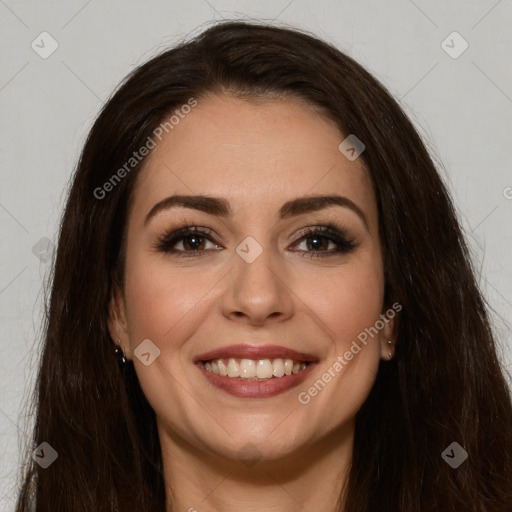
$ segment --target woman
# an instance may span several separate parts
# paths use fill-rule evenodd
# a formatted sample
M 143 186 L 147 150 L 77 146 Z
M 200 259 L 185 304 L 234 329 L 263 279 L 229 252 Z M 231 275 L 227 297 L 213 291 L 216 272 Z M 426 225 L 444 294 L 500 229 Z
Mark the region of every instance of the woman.
M 212 27 L 193 40 L 165 52 L 135 70 L 108 101 L 89 134 L 73 180 L 61 228 L 43 354 L 38 379 L 34 443 L 17 509 L 43 511 L 170 511 L 293 510 L 422 512 L 437 510 L 512 511 L 512 405 L 485 308 L 450 197 L 415 129 L 385 89 L 352 59 L 314 37 L 292 30 L 240 22 L 223 22 Z

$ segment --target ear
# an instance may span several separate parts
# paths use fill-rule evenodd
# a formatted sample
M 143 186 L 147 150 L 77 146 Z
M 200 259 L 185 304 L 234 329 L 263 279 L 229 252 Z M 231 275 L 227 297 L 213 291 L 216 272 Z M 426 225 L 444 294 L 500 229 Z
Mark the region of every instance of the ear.
M 127 359 L 131 359 L 127 322 L 126 308 L 123 291 L 117 283 L 113 282 L 112 284 L 109 303 L 108 320 L 108 326 L 110 335 L 115 345 L 122 349 L 124 354 Z
M 396 348 L 396 342 L 398 334 L 399 316 L 398 314 L 402 307 L 397 301 L 380 316 L 385 325 L 381 331 L 380 339 L 381 349 L 381 359 L 388 361 L 394 357 Z

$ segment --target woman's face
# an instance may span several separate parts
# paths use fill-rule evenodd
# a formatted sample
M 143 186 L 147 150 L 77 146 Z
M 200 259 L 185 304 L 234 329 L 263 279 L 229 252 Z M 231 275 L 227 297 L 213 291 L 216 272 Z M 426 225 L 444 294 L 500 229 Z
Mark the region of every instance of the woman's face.
M 360 159 L 349 160 L 338 148 L 345 136 L 309 105 L 290 99 L 251 103 L 223 95 L 204 98 L 167 133 L 149 156 L 138 179 L 128 223 L 124 299 L 117 296 L 109 324 L 112 338 L 119 339 L 127 357 L 133 360 L 142 389 L 156 413 L 162 443 L 181 443 L 207 454 L 237 459 L 249 451 L 258 458 L 277 459 L 346 433 L 374 383 L 380 359 L 387 359 L 393 321 L 382 322 L 384 281 L 375 195 Z M 198 231 L 174 236 L 167 236 L 189 226 Z M 332 200 L 310 201 L 316 196 L 338 197 Z M 181 202 L 172 196 L 186 196 Z

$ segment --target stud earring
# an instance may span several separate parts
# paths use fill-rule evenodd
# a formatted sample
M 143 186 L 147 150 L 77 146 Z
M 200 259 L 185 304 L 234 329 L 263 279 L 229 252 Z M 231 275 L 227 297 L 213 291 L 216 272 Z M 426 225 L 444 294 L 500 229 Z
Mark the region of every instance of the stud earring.
M 117 361 L 120 369 L 124 370 L 126 363 L 126 358 L 123 351 L 120 347 L 120 338 L 118 341 L 119 345 L 115 348 L 114 352 L 117 357 Z
M 387 342 L 389 345 L 390 346 L 388 352 L 388 357 L 390 361 L 392 358 L 392 353 L 391 348 L 392 342 L 391 340 L 387 340 Z

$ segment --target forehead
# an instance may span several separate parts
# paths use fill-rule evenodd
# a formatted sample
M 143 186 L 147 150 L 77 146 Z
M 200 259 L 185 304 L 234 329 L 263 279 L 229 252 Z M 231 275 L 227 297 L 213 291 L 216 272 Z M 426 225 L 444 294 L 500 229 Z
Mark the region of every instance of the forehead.
M 332 121 L 321 115 L 318 109 L 302 101 L 290 98 L 254 102 L 227 96 L 211 96 L 203 99 L 166 134 L 148 157 L 137 181 L 133 209 L 147 212 L 153 204 L 172 194 L 201 194 L 226 197 L 237 209 L 248 203 L 278 209 L 283 202 L 300 196 L 337 193 L 345 195 L 365 209 L 370 220 L 376 222 L 376 209 L 374 196 L 369 176 L 360 159 L 350 161 L 339 151 L 338 146 L 345 137 Z

